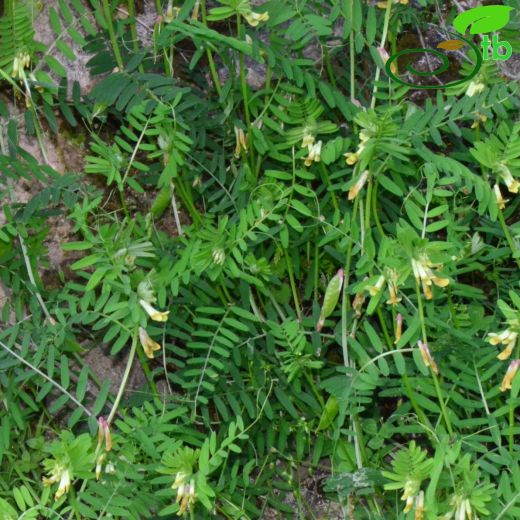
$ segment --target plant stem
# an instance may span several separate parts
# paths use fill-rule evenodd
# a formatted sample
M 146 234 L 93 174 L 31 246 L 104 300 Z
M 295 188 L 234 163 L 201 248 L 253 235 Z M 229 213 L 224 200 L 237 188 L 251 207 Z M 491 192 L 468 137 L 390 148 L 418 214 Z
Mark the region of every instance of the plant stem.
M 117 65 L 120 71 L 123 71 L 124 65 L 115 33 L 114 26 L 112 20 L 112 12 L 110 6 L 109 0 L 102 0 L 103 11 L 105 22 L 106 24 Z
M 138 333 L 137 328 L 133 335 L 131 347 L 128 358 L 124 374 L 115 400 L 107 420 L 108 423 L 111 424 L 117 412 L 119 405 L 124 394 L 125 389 L 130 375 L 137 347 Z
M 499 220 L 503 231 L 512 253 L 519 268 L 520 266 L 520 257 L 518 257 L 518 252 L 511 234 L 504 217 L 503 210 L 499 208 L 498 213 Z
M 132 43 L 133 49 L 136 54 L 139 52 L 139 44 L 137 32 L 136 27 L 136 21 L 135 0 L 128 0 L 128 11 L 130 23 L 130 31 L 132 39 Z M 144 73 L 144 68 L 141 62 L 138 68 L 139 68 L 139 72 Z
M 296 285 L 290 256 L 287 250 L 288 249 L 284 249 L 284 253 L 290 282 L 292 292 L 297 315 L 300 322 L 303 320 L 303 315 L 301 310 L 300 305 L 297 288 Z
M 349 38 L 350 64 L 350 94 L 351 102 L 354 102 L 356 98 L 355 97 L 355 48 L 354 29 L 351 18 L 351 23 Z M 350 7 L 350 14 L 352 19 L 353 9 L 353 1 L 355 0 L 350 0 L 349 9 Z
M 372 195 L 372 212 L 374 216 L 375 223 L 378 230 L 381 235 L 382 239 L 385 235 L 385 233 L 380 220 L 377 208 L 377 196 L 379 184 L 376 180 Z
M 211 49 L 207 48 L 206 53 L 209 63 L 211 76 L 215 87 L 220 98 L 222 95 L 222 89 L 216 68 Z M 201 0 L 200 6 L 201 8 L 202 23 L 207 27 L 207 21 L 206 0 Z
M 383 30 L 380 45 L 381 49 L 385 47 L 387 37 L 391 12 L 393 1 L 389 0 L 387 2 Z M 374 85 L 371 102 L 371 108 L 375 108 L 376 100 L 376 96 L 378 89 L 377 85 Z M 374 82 L 377 83 L 380 78 L 381 70 L 379 65 L 376 70 Z
M 430 367 L 430 371 L 435 387 L 438 400 L 441 408 L 441 412 L 445 423 L 447 428 L 450 435 L 453 435 L 453 431 L 450 419 L 449 418 L 444 400 L 442 396 L 441 389 L 439 384 L 438 377 Z M 424 312 L 422 298 L 418 281 L 416 279 L 416 292 L 418 303 L 418 307 L 423 339 L 424 345 L 428 343 L 424 316 Z
M 249 108 L 248 87 L 246 77 L 246 73 L 244 55 L 239 51 L 239 57 L 240 77 L 244 108 L 245 117 L 247 128 L 247 133 L 251 163 L 250 163 L 252 167 L 254 164 L 254 157 L 253 140 L 251 122 L 251 117 Z M 237 30 L 239 39 L 243 39 L 243 27 L 240 15 L 237 15 Z

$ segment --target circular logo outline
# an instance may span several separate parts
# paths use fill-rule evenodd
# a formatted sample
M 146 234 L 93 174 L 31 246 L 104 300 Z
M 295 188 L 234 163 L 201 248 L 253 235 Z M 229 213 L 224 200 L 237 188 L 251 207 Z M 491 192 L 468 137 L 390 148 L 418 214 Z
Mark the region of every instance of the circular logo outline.
M 481 69 L 483 62 L 483 57 L 478 47 L 471 41 L 457 34 L 451 33 L 447 33 L 465 42 L 474 50 L 476 57 L 476 63 L 474 68 L 468 76 L 462 79 L 451 82 L 444 85 L 418 85 L 407 82 L 397 76 L 391 69 L 392 63 L 402 56 L 419 52 L 433 54 L 442 59 L 442 65 L 433 71 L 423 72 L 415 70 L 412 65 L 408 64 L 406 70 L 415 75 L 424 77 L 436 75 L 446 71 L 449 67 L 449 61 L 446 55 L 435 49 L 418 48 L 410 49 L 405 49 L 396 53 L 391 56 L 386 63 L 385 68 L 387 75 L 400 84 L 417 89 L 442 89 L 460 85 L 469 81 L 475 77 Z

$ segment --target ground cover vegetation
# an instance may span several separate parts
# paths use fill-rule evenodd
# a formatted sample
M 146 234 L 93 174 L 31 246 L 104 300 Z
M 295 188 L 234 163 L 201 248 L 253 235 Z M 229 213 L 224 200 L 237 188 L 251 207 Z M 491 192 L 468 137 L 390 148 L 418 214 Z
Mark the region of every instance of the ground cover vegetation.
M 0 519 L 295 518 L 510 520 L 520 517 L 519 415 L 520 251 L 520 135 L 518 83 L 508 63 L 488 60 L 473 79 L 449 89 L 419 90 L 390 80 L 383 69 L 388 56 L 406 47 L 434 47 L 450 30 L 455 16 L 476 2 L 324 0 L 212 1 L 59 0 L 50 6 L 36 1 L 4 0 L 0 20 L 0 299 Z M 83 167 L 59 173 L 51 164 L 46 138 L 61 135 L 85 151 Z M 49 244 L 58 221 L 67 224 L 68 234 L 58 242 L 63 261 L 51 270 Z M 452 48 L 450 78 L 470 75 L 471 55 Z M 519 2 L 507 1 L 514 10 L 502 34 L 518 52 Z M 80 52 L 88 54 L 89 88 L 81 86 L 69 73 Z M 48 14 L 54 42 L 43 45 L 33 25 L 43 8 Z M 94 360 L 104 365 L 116 361 L 124 367 L 117 377 L 99 377 Z M 314 481 L 321 503 L 309 500 L 308 481 Z M 144 8 L 154 13 L 148 34 L 141 17 Z M 30 186 L 30 196 L 21 201 L 16 192 L 20 185 Z M 27 139 L 39 154 L 23 149 Z

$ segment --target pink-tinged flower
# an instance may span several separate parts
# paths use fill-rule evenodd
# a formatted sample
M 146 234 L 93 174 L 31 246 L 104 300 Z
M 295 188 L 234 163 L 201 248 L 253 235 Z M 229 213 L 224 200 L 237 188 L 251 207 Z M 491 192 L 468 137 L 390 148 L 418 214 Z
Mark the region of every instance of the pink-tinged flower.
M 431 355 L 428 344 L 423 342 L 419 339 L 418 344 L 423 361 L 426 366 L 431 368 L 431 369 L 435 374 L 439 373 L 437 365 L 434 359 Z
M 112 440 L 109 423 L 102 417 L 99 417 L 98 422 L 98 445 L 101 445 L 105 440 L 105 448 L 106 452 L 111 451 L 112 447 Z
M 396 331 L 394 344 L 397 344 L 401 338 L 402 334 L 403 317 L 399 312 L 396 317 Z
M 507 390 L 512 390 L 512 383 L 520 366 L 520 359 L 516 359 L 511 362 L 503 379 L 500 388 L 501 392 L 505 392 Z
M 140 342 L 142 346 L 146 356 L 150 359 L 154 359 L 154 351 L 160 350 L 161 348 L 160 344 L 151 339 L 147 332 L 143 327 L 139 327 L 139 334 Z
M 160 322 L 166 322 L 168 318 L 169 311 L 161 312 L 156 309 L 150 304 L 144 300 L 140 299 L 139 302 L 140 304 L 150 317 L 152 320 Z

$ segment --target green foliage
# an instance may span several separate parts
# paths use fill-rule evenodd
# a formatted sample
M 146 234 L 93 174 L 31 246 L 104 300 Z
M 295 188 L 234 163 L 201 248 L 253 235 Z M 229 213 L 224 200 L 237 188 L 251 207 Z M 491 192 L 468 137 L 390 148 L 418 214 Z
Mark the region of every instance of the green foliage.
M 60 0 L 46 7 L 55 41 L 47 48 L 38 43 L 32 24 L 39 8 L 35 3 L 10 0 L 0 18 L 0 79 L 19 107 L 0 101 L 0 426 L 0 518 L 209 518 L 256 519 L 276 513 L 282 518 L 334 517 L 333 502 L 351 519 L 512 519 L 520 517 L 520 477 L 517 414 L 520 386 L 519 206 L 520 140 L 518 85 L 503 78 L 500 65 L 488 61 L 470 82 L 432 94 L 397 85 L 385 76 L 382 47 L 391 54 L 433 25 L 448 26 L 457 10 L 426 0 L 417 3 L 345 1 L 301 2 L 274 0 L 258 5 L 245 0 L 166 2 L 141 42 L 147 24 L 136 17 L 136 2 Z M 84 143 L 85 164 L 81 172 L 58 173 L 46 163 L 49 135 L 71 135 Z M 80 52 L 88 53 L 92 90 L 83 93 L 68 71 Z M 59 244 L 63 258 L 58 268 L 49 261 L 57 221 L 69 230 Z M 319 494 L 326 494 L 330 511 L 308 500 L 309 480 Z M 40 162 L 19 144 L 32 139 L 44 160 Z M 463 62 L 451 72 L 467 78 L 470 66 Z

